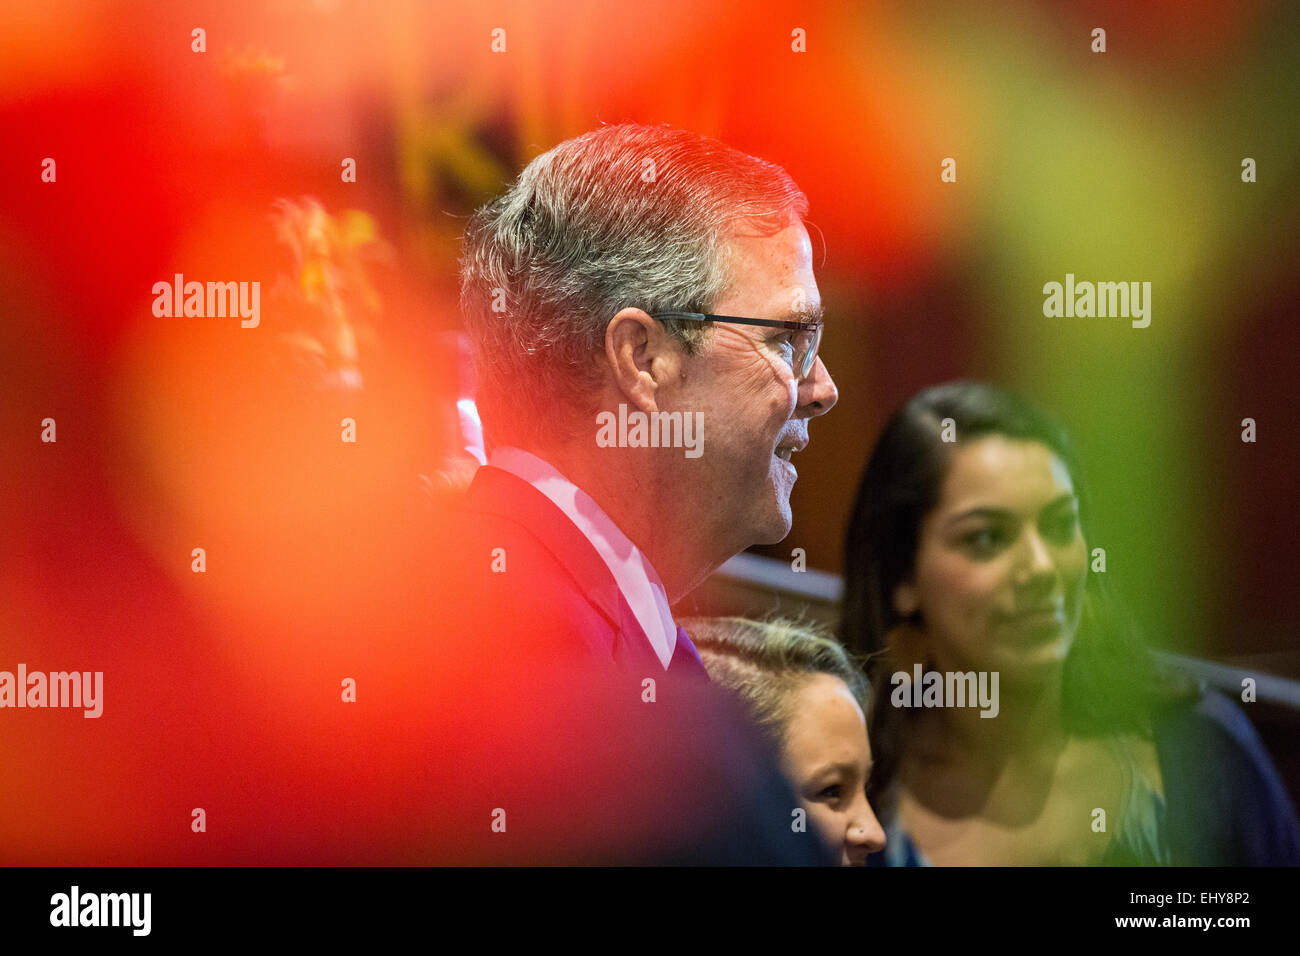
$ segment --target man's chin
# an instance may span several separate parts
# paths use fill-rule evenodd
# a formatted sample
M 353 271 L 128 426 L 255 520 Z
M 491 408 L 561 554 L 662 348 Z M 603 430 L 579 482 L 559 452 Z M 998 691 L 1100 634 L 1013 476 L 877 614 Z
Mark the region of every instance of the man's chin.
M 788 504 L 783 508 L 781 508 L 766 521 L 755 532 L 754 545 L 772 545 L 782 542 L 789 534 L 792 527 L 792 514 Z

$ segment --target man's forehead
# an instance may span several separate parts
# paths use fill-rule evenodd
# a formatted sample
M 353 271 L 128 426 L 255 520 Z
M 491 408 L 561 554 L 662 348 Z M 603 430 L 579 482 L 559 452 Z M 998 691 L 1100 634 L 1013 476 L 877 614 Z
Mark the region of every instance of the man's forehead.
M 812 267 L 811 244 L 806 230 L 801 223 L 796 222 L 775 233 L 760 234 L 734 233 L 730 241 L 732 281 L 732 293 L 728 299 L 746 303 L 748 308 L 770 317 L 794 320 L 815 320 L 821 318 L 822 307 Z
M 812 243 L 806 227 L 799 221 L 792 221 L 774 232 L 770 225 L 765 227 L 747 220 L 743 220 L 730 230 L 727 240 L 734 253 L 743 258 L 753 260 L 766 260 L 779 259 L 792 265 L 805 266 L 811 271 L 812 259 Z
M 824 320 L 824 308 L 821 302 L 817 288 L 814 284 L 810 286 L 784 285 L 778 288 L 764 301 L 755 303 L 756 307 L 762 310 L 763 316 L 784 321 L 817 322 Z

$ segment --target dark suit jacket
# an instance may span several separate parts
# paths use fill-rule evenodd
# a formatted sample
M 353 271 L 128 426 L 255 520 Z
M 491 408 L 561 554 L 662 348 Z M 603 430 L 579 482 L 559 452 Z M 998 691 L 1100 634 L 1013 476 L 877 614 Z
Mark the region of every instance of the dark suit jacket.
M 528 644 L 545 648 L 549 654 L 606 664 L 629 676 L 662 678 L 665 671 L 608 567 L 588 539 L 558 507 L 526 481 L 502 469 L 486 466 L 478 469 L 461 508 L 466 533 L 463 558 L 479 572 L 471 573 L 473 593 L 487 622 L 514 633 L 513 645 Z M 669 670 L 678 670 L 675 660 Z
M 676 655 L 665 672 L 605 563 L 582 532 L 544 495 L 509 471 L 480 467 L 463 501 L 460 524 L 442 552 L 445 615 L 440 622 L 449 655 L 440 666 L 442 695 L 456 695 L 454 730 L 444 727 L 442 760 L 450 770 L 445 812 L 478 822 L 488 807 L 512 807 L 510 836 L 471 829 L 478 836 L 453 852 L 455 861 L 555 863 L 825 864 L 835 862 L 816 834 L 794 825 L 797 802 L 767 747 L 726 695 Z

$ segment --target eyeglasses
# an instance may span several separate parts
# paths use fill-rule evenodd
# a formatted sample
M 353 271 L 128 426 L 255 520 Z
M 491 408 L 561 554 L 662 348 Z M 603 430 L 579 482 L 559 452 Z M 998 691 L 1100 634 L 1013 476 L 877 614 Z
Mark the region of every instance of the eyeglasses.
M 803 383 L 811 372 L 821 341 L 824 324 L 821 319 L 798 320 L 776 320 L 675 311 L 652 313 L 651 317 L 657 320 L 672 320 L 726 323 L 788 329 L 795 333 L 790 336 L 791 353 L 789 361 L 798 381 Z

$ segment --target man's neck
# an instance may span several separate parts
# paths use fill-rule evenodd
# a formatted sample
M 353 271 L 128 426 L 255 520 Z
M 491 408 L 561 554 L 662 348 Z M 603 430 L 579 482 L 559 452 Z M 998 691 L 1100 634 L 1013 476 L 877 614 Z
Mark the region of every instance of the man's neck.
M 653 458 L 636 450 L 607 451 L 595 460 L 589 448 L 575 449 L 572 445 L 517 446 L 548 463 L 591 498 L 630 541 L 643 553 L 660 577 L 671 605 L 699 585 L 712 571 L 731 556 L 722 547 L 709 554 L 699 532 L 706 526 L 702 515 L 689 514 L 690 496 L 653 470 Z

